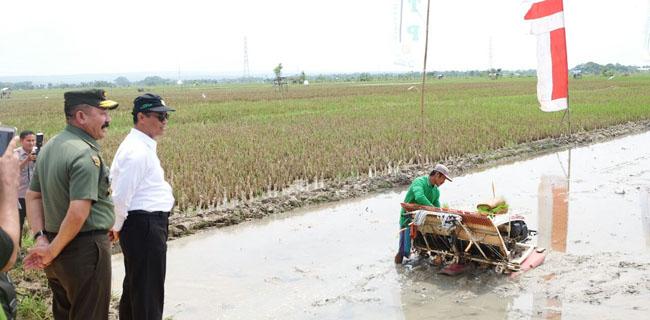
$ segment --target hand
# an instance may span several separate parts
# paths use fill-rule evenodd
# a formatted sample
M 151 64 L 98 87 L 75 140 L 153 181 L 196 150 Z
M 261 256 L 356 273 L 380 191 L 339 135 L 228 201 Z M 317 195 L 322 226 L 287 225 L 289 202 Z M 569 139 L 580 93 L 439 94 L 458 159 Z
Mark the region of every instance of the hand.
M 28 157 L 27 158 L 31 161 L 35 161 L 37 158 L 37 154 L 35 153 L 30 153 Z
M 24 260 L 24 269 L 42 269 L 50 265 L 53 260 L 56 256 L 52 253 L 49 246 L 45 247 L 28 248 L 28 252 L 31 254 Z
M 24 269 L 28 270 L 33 269 L 42 269 L 50 264 L 49 263 L 45 264 L 41 256 L 37 254 L 33 253 L 26 257 L 23 261 L 23 265 Z M 42 248 L 47 249 L 49 242 L 46 236 L 43 235 L 37 238 L 35 248 Z M 27 250 L 31 252 L 30 249 Z
M 31 269 L 42 269 L 50 265 L 56 256 L 52 251 L 50 247 L 50 243 L 45 236 L 40 236 L 36 241 L 36 247 L 27 249 L 30 254 L 24 261 L 23 259 L 23 265 L 26 270 Z
M 115 231 L 112 227 L 108 232 L 109 241 L 112 243 L 116 243 L 119 238 L 119 231 Z
M 13 189 L 18 188 L 20 179 L 20 175 L 18 154 L 13 151 L 18 140 L 18 137 L 14 137 L 10 142 L 6 150 L 4 155 L 0 159 L 0 184 L 8 189 Z
M 23 261 L 23 268 L 26 270 L 40 270 L 46 267 L 47 266 L 42 263 L 42 261 L 41 257 L 35 254 L 29 254 Z

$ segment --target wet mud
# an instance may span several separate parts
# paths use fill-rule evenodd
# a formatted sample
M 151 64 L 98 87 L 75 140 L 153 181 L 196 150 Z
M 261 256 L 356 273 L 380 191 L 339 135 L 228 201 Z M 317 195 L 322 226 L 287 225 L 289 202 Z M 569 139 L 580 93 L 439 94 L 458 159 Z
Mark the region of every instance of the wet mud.
M 208 229 L 217 228 L 236 224 L 253 219 L 257 219 L 306 206 L 355 198 L 370 193 L 392 188 L 409 185 L 413 178 L 428 173 L 435 163 L 425 165 L 424 171 L 420 165 L 408 165 L 392 168 L 387 172 L 373 173 L 373 176 L 364 175 L 356 179 L 349 179 L 342 181 L 325 181 L 308 183 L 280 194 L 268 195 L 261 199 L 255 199 L 247 201 L 189 213 L 175 212 L 170 219 L 170 239 L 174 239 Z M 570 137 L 549 138 L 498 150 L 487 154 L 466 155 L 462 157 L 448 159 L 443 161 L 456 176 L 530 157 L 568 148 L 596 143 L 627 135 L 644 132 L 650 130 L 650 120 L 602 128 L 588 132 L 575 133 Z M 114 253 L 119 252 L 119 246 L 114 249 Z
M 498 319 L 646 319 L 650 311 L 650 188 L 650 131 L 601 143 L 563 150 L 482 170 L 472 170 L 441 186 L 441 203 L 468 211 L 491 195 L 494 182 L 496 195 L 505 196 L 512 212 L 524 215 L 530 228 L 538 231 L 537 244 L 550 252 L 541 266 L 512 279 L 488 269 L 476 269 L 458 276 L 440 274 L 441 267 L 417 256 L 401 265 L 393 264 L 397 243 L 399 205 L 406 192 L 404 187 L 387 189 L 351 199 L 315 205 L 244 222 L 234 226 L 214 229 L 169 242 L 165 315 L 177 319 Z M 121 255 L 113 255 L 113 290 L 118 296 L 123 275 Z
M 491 196 L 490 182 L 495 182 L 497 195 L 504 195 L 515 212 L 525 215 L 529 224 L 540 231 L 539 244 L 552 252 L 541 267 L 513 280 L 481 268 L 455 278 L 440 274 L 439 267 L 417 259 L 396 267 L 392 261 L 397 244 L 397 214 L 407 186 L 415 176 L 429 173 L 418 166 L 405 166 L 353 180 L 313 183 L 260 199 L 189 213 L 174 213 L 171 219 L 169 248 L 165 316 L 175 319 L 244 319 L 248 318 L 325 319 L 422 319 L 443 317 L 454 319 L 573 319 L 590 315 L 602 319 L 645 318 L 650 300 L 649 267 L 650 229 L 649 120 L 577 134 L 571 138 L 547 139 L 479 155 L 472 155 L 444 161 L 458 178 L 442 187 L 442 203 L 454 208 L 469 209 Z M 14 269 L 12 275 L 21 294 L 49 296 L 42 272 L 26 272 Z M 123 274 L 121 255 L 113 255 L 113 295 L 119 298 Z M 112 319 L 116 318 L 117 299 L 112 304 Z M 572 148 L 573 164 L 568 163 L 568 148 Z

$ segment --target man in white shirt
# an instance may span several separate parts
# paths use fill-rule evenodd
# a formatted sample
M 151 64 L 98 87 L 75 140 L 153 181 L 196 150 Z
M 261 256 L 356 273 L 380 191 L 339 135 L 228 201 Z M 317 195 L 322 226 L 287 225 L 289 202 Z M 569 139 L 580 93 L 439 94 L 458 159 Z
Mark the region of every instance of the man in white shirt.
M 25 197 L 34 169 L 37 156 L 35 152 L 33 152 L 36 141 L 36 134 L 32 131 L 28 130 L 24 130 L 19 134 L 21 147 L 17 148 L 14 150 L 18 155 L 19 159 L 20 177 L 20 184 L 18 190 L 19 213 L 20 219 L 20 228 L 21 236 L 26 215 L 26 208 Z M 21 245 L 22 236 L 19 239 L 19 245 Z
M 112 182 L 116 221 L 111 233 L 113 242 L 119 238 L 124 257 L 125 273 L 123 284 L 123 291 L 119 307 L 119 316 L 121 320 L 135 319 L 139 320 L 162 319 L 164 300 L 164 285 L 166 270 L 166 259 L 168 228 L 168 218 L 174 202 L 171 186 L 164 180 L 164 173 L 157 155 L 155 138 L 163 134 L 169 118 L 169 112 L 176 110 L 166 106 L 161 97 L 153 94 L 146 94 L 135 98 L 133 113 L 134 126 L 119 147 L 113 160 L 110 172 Z

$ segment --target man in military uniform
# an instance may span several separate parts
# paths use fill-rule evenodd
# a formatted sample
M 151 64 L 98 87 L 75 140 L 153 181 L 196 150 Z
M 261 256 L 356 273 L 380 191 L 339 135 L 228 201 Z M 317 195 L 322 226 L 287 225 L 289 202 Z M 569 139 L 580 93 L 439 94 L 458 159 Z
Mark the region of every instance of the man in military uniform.
M 30 254 L 24 261 L 25 268 L 44 268 L 53 294 L 52 310 L 55 319 L 107 319 L 110 301 L 111 269 L 111 256 L 108 232 L 115 222 L 109 179 L 109 171 L 102 159 L 97 141 L 103 138 L 111 120 L 108 111 L 117 107 L 118 103 L 106 99 L 104 89 L 79 90 L 64 93 L 67 127 L 47 143 L 40 152 L 26 198 L 28 221 L 34 233 L 36 246 L 28 250 Z

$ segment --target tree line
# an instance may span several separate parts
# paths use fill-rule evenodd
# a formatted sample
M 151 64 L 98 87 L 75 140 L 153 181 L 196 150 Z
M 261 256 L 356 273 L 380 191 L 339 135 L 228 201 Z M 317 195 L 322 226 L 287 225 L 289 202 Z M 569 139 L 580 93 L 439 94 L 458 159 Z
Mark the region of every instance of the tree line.
M 130 81 L 125 77 L 121 76 L 111 81 L 92 81 L 76 83 L 61 83 L 35 84 L 31 81 L 13 82 L 0 82 L 0 88 L 8 87 L 15 90 L 49 89 L 58 88 L 64 89 L 71 88 L 98 87 L 134 87 L 173 85 L 177 85 L 177 80 L 170 79 L 157 76 L 150 76 L 138 81 Z M 389 80 L 413 80 L 422 78 L 422 72 L 407 72 L 403 73 L 385 72 L 378 72 L 372 73 L 368 72 L 350 73 L 322 74 L 307 76 L 303 70 L 300 74 L 287 76 L 287 80 L 291 83 L 302 84 L 305 80 L 316 83 L 321 82 L 347 82 Z M 461 78 L 488 77 L 492 74 L 497 74 L 501 77 L 536 77 L 536 70 L 532 69 L 524 70 L 511 70 L 489 69 L 487 70 L 447 71 L 427 71 L 427 77 L 432 79 L 441 78 Z M 620 74 L 631 74 L 640 72 L 638 66 L 628 66 L 617 63 L 603 65 L 593 62 L 587 62 L 573 67 L 570 72 L 592 75 L 609 76 Z M 192 79 L 184 80 L 184 85 L 199 85 L 223 83 L 240 83 L 263 82 L 269 81 L 267 77 L 248 77 L 246 78 L 216 79 Z

